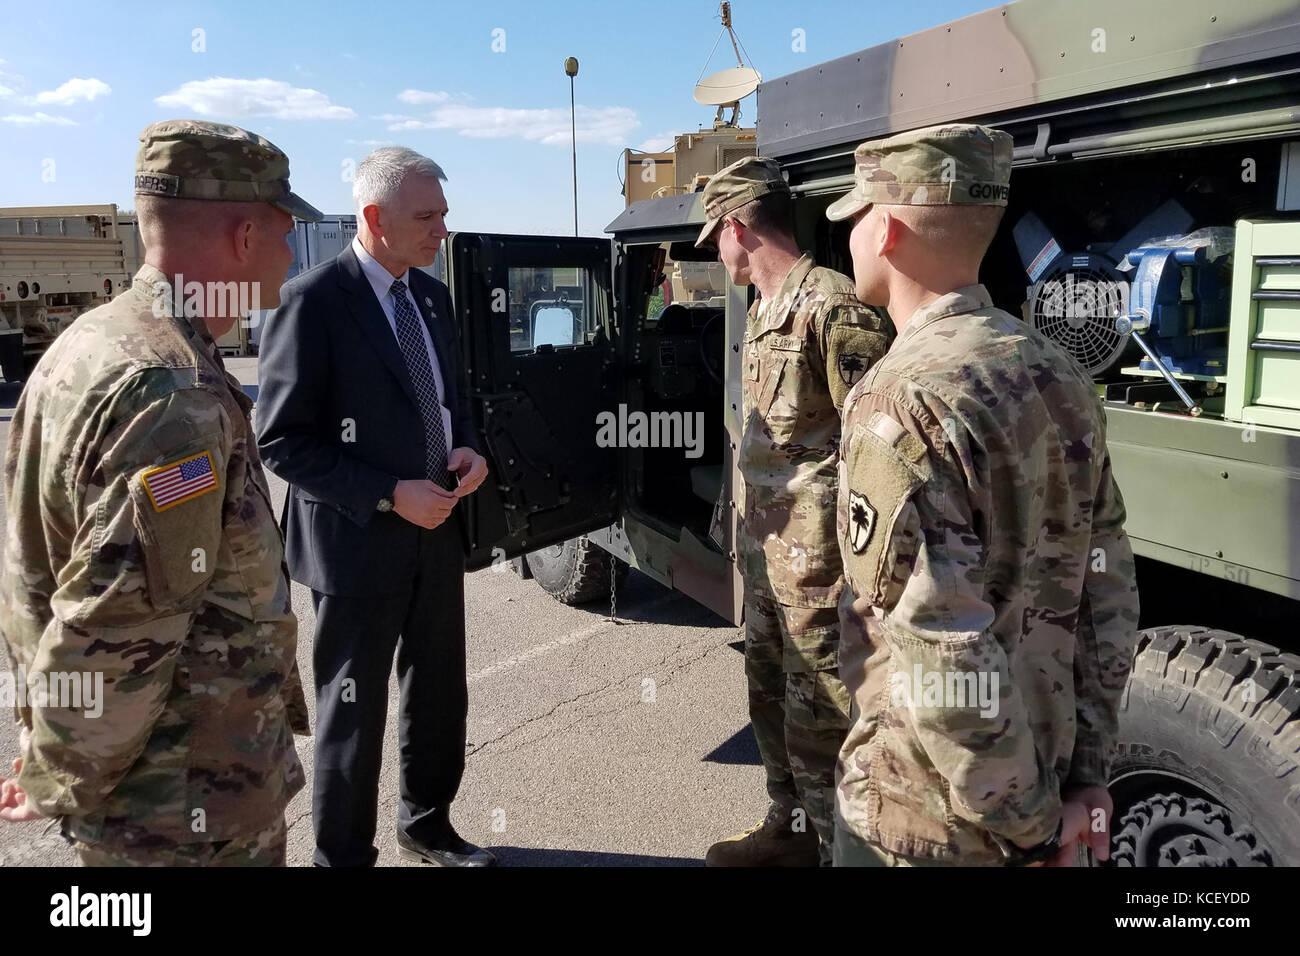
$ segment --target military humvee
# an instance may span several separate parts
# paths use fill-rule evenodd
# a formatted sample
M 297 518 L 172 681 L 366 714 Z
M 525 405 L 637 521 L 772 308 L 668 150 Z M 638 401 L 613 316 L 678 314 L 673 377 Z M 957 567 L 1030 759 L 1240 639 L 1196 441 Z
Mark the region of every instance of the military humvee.
M 975 121 L 1006 129 L 1016 140 L 1010 204 L 981 276 L 998 304 L 1045 330 L 1091 371 L 1108 404 L 1109 444 L 1138 561 L 1144 631 L 1123 706 L 1115 778 L 1114 860 L 1120 865 L 1300 865 L 1300 283 L 1300 4 L 1275 0 L 1230 5 L 1198 0 L 1022 0 L 766 82 L 759 88 L 759 152 L 780 160 L 796 197 L 798 239 L 825 265 L 848 272 L 847 223 L 828 223 L 823 210 L 852 184 L 852 148 L 863 140 L 949 120 Z M 739 623 L 742 591 L 734 560 L 736 449 L 742 429 L 738 362 L 750 292 L 729 286 L 716 297 L 647 313 L 665 260 L 701 260 L 692 244 L 703 218 L 699 193 L 635 202 L 609 226 L 613 241 L 458 234 L 449 239 L 449 272 L 494 481 L 471 500 L 471 535 L 476 565 L 529 555 L 519 567 L 564 601 L 606 596 L 629 565 Z M 685 447 L 685 422 L 695 414 L 704 422 L 698 448 Z

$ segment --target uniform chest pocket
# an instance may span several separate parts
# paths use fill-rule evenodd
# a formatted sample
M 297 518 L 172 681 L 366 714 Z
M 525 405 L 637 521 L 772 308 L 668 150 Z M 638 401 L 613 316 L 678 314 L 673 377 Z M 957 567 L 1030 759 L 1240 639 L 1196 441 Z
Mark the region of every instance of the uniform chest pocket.
M 799 383 L 807 377 L 807 362 L 803 355 L 803 342 L 796 336 L 768 332 L 751 343 L 747 367 L 753 370 L 746 383 L 753 393 L 752 406 L 776 440 L 788 432 L 797 412 Z
M 767 356 L 766 361 L 760 362 L 760 378 L 757 384 L 754 407 L 760 418 L 767 422 L 782 379 L 785 373 L 786 358 L 778 356 Z
M 742 379 L 743 400 L 746 417 L 756 414 L 761 419 L 765 419 L 772 403 L 782 372 L 783 364 L 779 355 L 774 356 L 762 347 L 762 342 L 749 342 L 746 348 Z

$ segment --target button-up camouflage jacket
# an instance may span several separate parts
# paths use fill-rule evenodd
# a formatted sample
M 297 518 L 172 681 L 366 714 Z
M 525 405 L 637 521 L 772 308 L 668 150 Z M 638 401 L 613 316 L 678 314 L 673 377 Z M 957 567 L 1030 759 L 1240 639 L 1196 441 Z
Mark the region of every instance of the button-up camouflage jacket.
M 739 552 L 748 588 L 769 591 L 780 603 L 802 607 L 835 607 L 842 587 L 842 570 L 835 536 L 836 464 L 840 433 L 839 409 L 850 388 L 885 351 L 893 331 L 890 323 L 855 298 L 852 281 L 838 272 L 816 266 L 806 254 L 792 268 L 775 297 L 757 300 L 750 310 L 743 355 L 744 433 L 738 464 L 744 480 L 744 505 Z
M 1086 372 L 1041 332 L 993 306 L 983 286 L 970 286 L 941 297 L 909 318 L 885 359 L 851 392 L 845 403 L 838 514 L 847 585 L 841 607 L 841 676 L 854 698 L 852 728 L 841 752 L 837 812 L 857 835 L 896 854 L 992 864 L 1050 838 L 1059 820 L 1062 792 L 1068 785 L 1105 784 L 1115 739 L 1118 707 L 1137 637 L 1138 610 L 1133 557 L 1124 529 L 1124 504 L 1112 475 L 1102 405 Z
M 206 327 L 173 314 L 171 290 L 161 272 L 145 265 L 129 291 L 79 318 L 42 357 L 15 409 L 3 473 L 8 512 L 0 626 L 14 675 L 26 683 L 17 716 L 31 734 L 18 781 L 34 805 L 48 816 L 63 817 L 66 832 L 92 844 L 142 847 L 229 840 L 275 824 L 303 780 L 290 725 L 307 730 L 295 660 L 296 630 L 279 533 L 249 420 L 250 401 L 225 369 Z M 77 681 L 86 698 L 102 687 L 98 702 L 66 695 Z

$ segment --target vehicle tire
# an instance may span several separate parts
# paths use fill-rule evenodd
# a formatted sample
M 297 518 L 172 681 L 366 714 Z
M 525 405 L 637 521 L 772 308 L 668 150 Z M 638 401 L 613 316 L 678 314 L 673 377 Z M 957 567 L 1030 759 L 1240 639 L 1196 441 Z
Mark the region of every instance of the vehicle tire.
M 614 590 L 621 588 L 629 573 L 629 566 L 594 544 L 584 535 L 551 547 L 528 553 L 525 560 L 532 576 L 542 588 L 554 598 L 568 605 L 579 605 L 603 599 L 608 602 L 611 591 L 611 572 L 614 576 Z
M 5 381 L 12 384 L 25 385 L 30 378 L 39 360 L 39 356 L 31 357 L 23 356 L 20 361 L 17 371 L 21 373 L 21 377 L 17 378 L 12 378 L 5 377 Z
M 1142 632 L 1133 670 L 1121 702 L 1117 753 L 1110 788 L 1115 807 L 1112 829 L 1112 862 L 1118 866 L 1300 866 L 1300 658 L 1264 643 L 1225 631 L 1195 626 L 1165 626 Z

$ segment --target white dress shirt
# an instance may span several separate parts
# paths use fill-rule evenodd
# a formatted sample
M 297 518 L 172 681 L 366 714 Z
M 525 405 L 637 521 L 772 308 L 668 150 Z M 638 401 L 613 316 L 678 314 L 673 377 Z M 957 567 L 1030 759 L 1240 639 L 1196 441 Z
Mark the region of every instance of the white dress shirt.
M 419 326 L 428 354 L 439 397 L 441 414 L 448 453 L 456 446 L 453 441 L 450 411 L 446 404 L 447 394 L 437 354 L 427 326 L 423 319 L 424 314 L 415 301 L 409 283 L 409 271 L 399 277 L 395 277 L 365 250 L 358 238 L 354 236 L 351 245 L 363 272 L 372 287 L 400 350 L 400 341 L 397 337 L 394 296 L 389 292 L 393 283 L 397 278 L 407 284 L 406 298 L 420 319 Z M 431 302 L 427 311 L 433 313 Z

